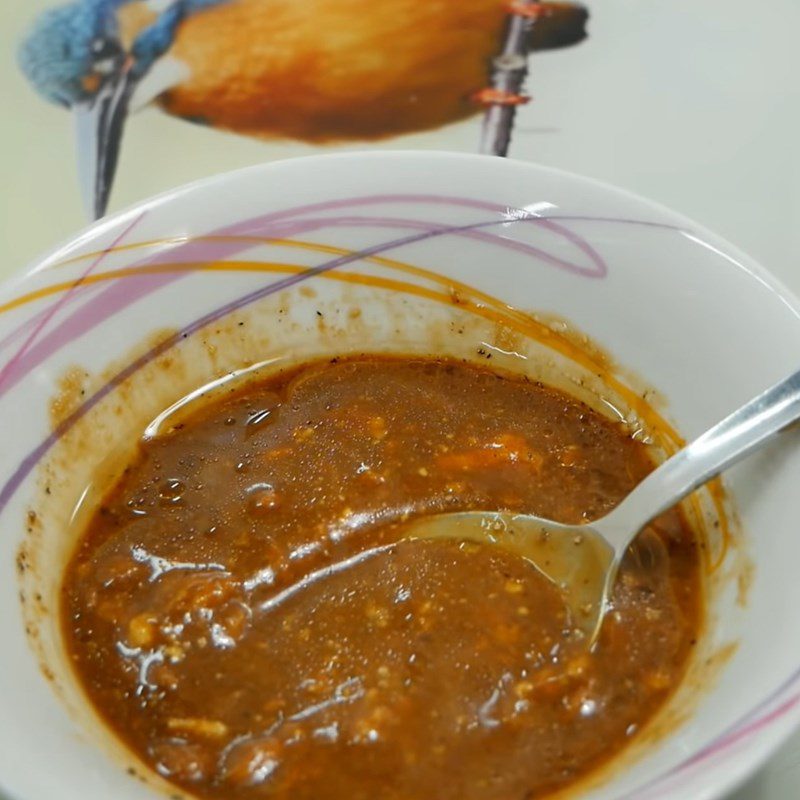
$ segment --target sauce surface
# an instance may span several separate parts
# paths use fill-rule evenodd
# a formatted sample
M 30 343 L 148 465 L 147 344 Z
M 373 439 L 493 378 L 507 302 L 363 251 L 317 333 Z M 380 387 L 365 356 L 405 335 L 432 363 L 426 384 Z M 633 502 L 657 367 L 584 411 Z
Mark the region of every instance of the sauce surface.
M 310 364 L 240 387 L 191 411 L 154 439 L 146 441 L 92 518 L 63 577 L 62 614 L 67 646 L 86 692 L 105 720 L 145 763 L 192 794 L 212 798 L 532 800 L 569 784 L 618 753 L 680 682 L 701 620 L 699 556 L 694 536 L 676 512 L 667 513 L 641 535 L 625 559 L 598 647 L 588 654 L 556 589 L 522 559 L 498 548 L 454 541 L 402 541 L 403 522 L 420 513 L 495 508 L 528 512 L 572 523 L 599 517 L 615 505 L 652 467 L 647 448 L 604 417 L 565 395 L 530 381 L 451 361 L 373 358 Z

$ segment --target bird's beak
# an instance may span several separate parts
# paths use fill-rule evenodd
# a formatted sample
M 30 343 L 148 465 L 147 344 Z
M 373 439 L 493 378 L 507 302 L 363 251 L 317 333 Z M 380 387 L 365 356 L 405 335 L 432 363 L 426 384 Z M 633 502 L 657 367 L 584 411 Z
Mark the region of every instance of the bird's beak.
M 80 188 L 87 215 L 94 221 L 105 214 L 117 165 L 125 122 L 136 81 L 132 75 L 129 64 L 124 64 L 118 73 L 107 77 L 92 99 L 74 106 L 77 143 L 77 163 Z

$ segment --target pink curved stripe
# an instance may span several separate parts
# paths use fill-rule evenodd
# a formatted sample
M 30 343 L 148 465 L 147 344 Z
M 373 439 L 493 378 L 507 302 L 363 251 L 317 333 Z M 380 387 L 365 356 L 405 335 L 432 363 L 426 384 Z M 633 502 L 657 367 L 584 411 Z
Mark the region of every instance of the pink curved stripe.
M 376 218 L 372 223 L 386 227 L 418 225 L 420 229 L 457 235 L 478 233 L 501 246 L 520 250 L 554 265 L 588 274 L 592 272 L 553 256 L 540 248 L 472 229 L 501 223 L 546 222 L 541 218 L 508 219 L 508 207 L 465 198 L 418 195 L 376 195 L 314 204 L 256 217 L 212 232 L 209 236 L 252 235 L 284 238 L 334 223 L 330 218 L 291 218 L 312 211 L 378 203 L 430 202 L 436 204 L 459 205 L 503 214 L 502 218 L 472 225 L 448 226 L 415 220 Z M 84 307 L 74 312 L 45 336 L 34 342 L 54 313 L 74 297 L 74 293 L 68 292 L 37 328 L 25 345 L 0 372 L 0 398 L 9 391 L 32 370 L 64 346 L 131 304 L 160 288 L 184 277 L 184 272 L 155 275 L 127 276 L 125 282 L 117 282 L 102 291 Z M 194 241 L 180 244 L 168 250 L 137 262 L 132 266 L 157 265 L 168 254 L 171 260 L 202 261 L 221 260 L 249 247 L 251 243 L 231 240 L 227 242 Z M 598 278 L 605 274 L 605 264 L 590 245 L 557 223 L 547 221 L 547 226 L 578 246 L 594 262 Z M 121 235 L 114 245 L 139 221 L 140 216 Z M 99 260 L 91 265 L 85 275 L 97 266 Z
M 10 347 L 17 341 L 29 332 L 47 311 L 40 311 L 35 313 L 9 332 L 6 336 L 0 339 L 0 352 Z
M 65 292 L 50 306 L 34 325 L 32 330 L 19 348 L 0 370 L 0 390 L 6 389 L 9 385 L 13 385 L 15 373 L 20 376 L 26 374 L 28 370 L 23 362 L 25 354 L 32 346 L 39 334 L 56 313 L 70 301 L 77 286 L 102 263 L 109 251 L 121 243 L 129 232 L 136 226 L 146 213 L 144 210 L 140 215 L 132 220 L 114 239 L 108 247 L 93 260 L 76 281 L 76 285 Z
M 539 247 L 496 234 L 478 230 L 454 231 L 453 235 L 502 246 L 510 250 L 537 257 L 542 261 L 571 273 L 592 278 L 603 278 L 607 273 L 607 266 L 593 248 L 589 248 L 588 252 L 577 244 L 575 245 L 589 256 L 590 266 L 583 266 L 554 255 Z M 369 216 L 335 217 L 314 218 L 293 223 L 293 235 L 305 234 L 323 227 L 379 227 L 427 230 L 431 229 L 430 224 L 406 218 L 373 217 Z M 567 228 L 542 218 L 533 218 L 529 220 L 519 220 L 518 223 L 535 222 L 542 227 L 554 230 L 566 239 Z
M 687 766 L 696 764 L 706 760 L 729 748 L 739 742 L 768 727 L 774 722 L 783 717 L 800 703 L 800 693 L 790 698 L 775 709 L 754 721 L 734 731 L 711 745 L 703 751 L 695 756 L 688 762 Z
M 666 797 L 675 797 L 674 792 L 689 781 L 695 768 L 720 755 L 730 756 L 735 745 L 747 741 L 782 718 L 800 704 L 800 695 L 795 695 L 770 712 L 747 725 L 738 727 L 730 733 L 721 737 L 693 756 L 648 784 L 616 799 L 619 800 L 655 800 Z
M 34 312 L 32 315 L 10 331 L 4 338 L 0 339 L 0 351 L 2 351 L 24 336 L 26 332 L 31 330 L 38 321 L 46 314 L 48 309 L 44 309 Z M 73 288 L 72 301 L 71 305 L 74 305 L 77 300 L 85 296 L 98 293 L 103 287 L 96 284 L 83 284 Z

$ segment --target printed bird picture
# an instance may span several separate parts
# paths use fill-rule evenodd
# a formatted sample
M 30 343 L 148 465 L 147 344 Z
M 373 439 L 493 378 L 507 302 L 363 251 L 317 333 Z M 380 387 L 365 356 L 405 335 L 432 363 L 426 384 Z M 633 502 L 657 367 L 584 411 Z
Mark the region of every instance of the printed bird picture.
M 516 106 L 527 101 L 521 91 L 530 52 L 574 45 L 585 38 L 588 14 L 582 5 L 504 0 L 79 0 L 42 12 L 19 47 L 19 65 L 42 98 L 71 110 L 76 117 L 78 171 L 88 212 L 94 219 L 106 213 L 127 116 L 150 102 L 183 120 L 251 137 L 292 139 L 319 144 L 374 140 L 440 127 L 484 112 L 484 150 L 505 156 Z

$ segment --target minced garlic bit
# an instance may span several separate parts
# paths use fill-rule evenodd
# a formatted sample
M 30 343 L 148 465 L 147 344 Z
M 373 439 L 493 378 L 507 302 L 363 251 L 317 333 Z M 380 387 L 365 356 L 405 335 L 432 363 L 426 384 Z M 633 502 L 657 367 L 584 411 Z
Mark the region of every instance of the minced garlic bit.
M 219 739 L 225 737 L 228 732 L 228 726 L 224 723 L 218 720 L 188 717 L 184 718 L 174 717 L 167 720 L 167 726 L 170 731 L 192 735 L 208 739 Z

